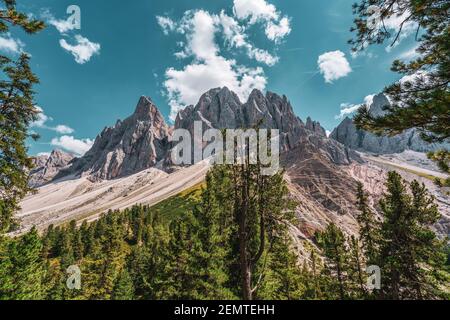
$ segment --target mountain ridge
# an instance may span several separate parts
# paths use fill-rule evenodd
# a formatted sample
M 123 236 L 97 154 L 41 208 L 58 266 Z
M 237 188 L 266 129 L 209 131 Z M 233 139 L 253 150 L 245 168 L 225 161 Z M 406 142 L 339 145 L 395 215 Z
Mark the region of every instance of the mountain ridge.
M 179 112 L 172 128 L 167 124 L 158 108 L 149 97 L 142 96 L 139 100 L 133 114 L 123 120 L 118 120 L 114 126 L 105 127 L 96 138 L 92 147 L 85 155 L 74 160 L 69 168 L 64 168 L 54 178 L 55 180 L 68 176 L 82 177 L 87 176 L 94 180 L 103 179 L 113 179 L 136 173 L 143 170 L 154 167 L 165 171 L 170 172 L 173 166 L 170 160 L 170 151 L 173 146 L 171 142 L 171 135 L 174 129 L 188 129 L 193 135 L 193 127 L 194 121 L 201 121 L 205 132 L 208 128 L 225 129 L 250 128 L 259 123 L 261 128 L 280 129 L 280 136 L 281 152 L 285 152 L 300 144 L 312 144 L 333 162 L 339 164 L 348 164 L 354 161 L 361 161 L 358 155 L 339 143 L 326 137 L 325 129 L 317 122 L 308 117 L 306 124 L 294 114 L 293 109 L 287 97 L 269 91 L 264 95 L 261 91 L 254 89 L 249 96 L 246 102 L 242 103 L 237 95 L 226 87 L 210 89 L 201 96 L 197 104 L 189 106 Z
M 347 117 L 330 133 L 330 138 L 335 140 L 354 150 L 379 154 L 389 154 L 400 153 L 406 150 L 425 152 L 434 151 L 443 147 L 450 148 L 450 143 L 434 144 L 436 143 L 428 143 L 421 139 L 418 129 L 410 129 L 405 131 L 400 134 L 391 137 L 385 136 L 378 136 L 367 131 L 357 129 L 351 118 Z M 372 115 L 377 117 L 386 114 L 384 108 L 390 105 L 388 97 L 382 93 L 374 96 L 373 101 L 369 107 L 369 111 Z

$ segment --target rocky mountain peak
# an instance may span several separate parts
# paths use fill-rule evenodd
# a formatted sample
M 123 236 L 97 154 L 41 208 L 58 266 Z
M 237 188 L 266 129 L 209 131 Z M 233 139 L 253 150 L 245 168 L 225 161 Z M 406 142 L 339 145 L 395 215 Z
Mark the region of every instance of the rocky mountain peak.
M 379 154 L 387 154 L 400 153 L 406 150 L 411 150 L 421 152 L 433 151 L 442 148 L 449 148 L 449 143 L 439 144 L 431 144 L 422 140 L 418 131 L 414 129 L 407 130 L 400 134 L 392 137 L 386 136 L 378 136 L 366 131 L 357 129 L 352 119 L 346 117 L 331 133 L 330 138 L 337 140 L 351 149 Z M 383 109 L 390 104 L 389 99 L 382 93 L 374 96 L 372 103 L 369 106 L 369 112 L 375 117 L 384 115 L 387 112 Z
M 386 112 L 383 108 L 390 105 L 390 102 L 386 95 L 382 93 L 379 93 L 373 97 L 373 101 L 369 107 L 369 112 L 375 117 L 383 116 Z
M 47 183 L 53 179 L 58 173 L 60 171 L 67 167 L 69 164 L 75 157 L 74 155 L 63 151 L 58 149 L 54 149 L 50 154 L 37 155 L 34 159 L 35 168 L 30 171 L 30 182 L 29 182 L 32 187 L 37 187 Z
M 307 125 L 305 125 L 307 129 L 312 131 L 319 135 L 326 137 L 326 130 L 321 126 L 319 122 L 315 121 L 314 121 L 309 117 L 307 117 L 306 124 Z
M 250 128 L 259 123 L 261 128 L 280 129 L 280 145 L 281 151 L 288 151 L 300 145 L 308 145 L 320 153 L 326 154 L 329 159 L 336 163 L 341 164 L 349 163 L 351 157 L 358 158 L 355 153 L 348 153 L 342 145 L 326 138 L 325 130 L 316 122 L 309 119 L 309 127 L 306 127 L 303 123 L 294 113 L 292 106 L 286 96 L 282 96 L 268 91 L 265 96 L 260 90 L 254 89 L 245 103 L 241 103 L 237 95 L 226 88 L 214 88 L 202 95 L 198 103 L 194 106 L 190 106 L 181 111 L 177 117 L 174 128 L 180 128 L 188 130 L 193 133 L 193 121 L 202 121 L 204 130 L 210 128 L 225 129 Z
M 72 165 L 69 170 L 64 170 L 61 175 L 75 174 L 76 175 L 90 175 L 95 178 L 104 179 L 111 179 L 131 174 L 157 165 L 162 160 L 166 157 L 170 145 L 169 141 L 170 129 L 159 110 L 148 97 L 141 97 L 138 102 L 134 113 L 129 117 L 122 121 L 117 121 L 115 127 L 106 127 L 96 139 L 91 149 L 82 157 L 76 160 Z
M 253 90 L 245 103 L 241 102 L 237 94 L 225 87 L 210 89 L 202 95 L 195 106 L 191 105 L 180 111 L 177 116 L 173 127 L 169 127 L 166 123 L 163 116 L 150 98 L 144 96 L 140 97 L 133 114 L 122 121 L 118 120 L 114 126 L 105 128 L 97 137 L 91 149 L 83 157 L 73 160 L 70 167 L 62 171 L 55 178 L 68 175 L 80 176 L 88 175 L 94 179 L 111 179 L 128 175 L 153 167 L 169 170 L 171 165 L 169 156 L 172 145 L 170 140 L 173 130 L 178 128 L 187 129 L 193 134 L 194 121 L 202 121 L 204 131 L 209 128 L 224 129 L 250 128 L 259 123 L 262 128 L 273 129 L 280 129 L 280 147 L 282 152 L 290 150 L 300 145 L 305 148 L 309 148 L 310 152 L 323 154 L 335 164 L 348 164 L 354 159 L 358 159 L 356 153 L 348 152 L 345 147 L 333 140 L 327 139 L 325 131 L 318 122 L 308 119 L 306 125 L 295 115 L 291 104 L 286 96 L 268 92 L 264 95 L 260 90 Z
M 154 104 L 151 99 L 151 98 L 145 96 L 141 96 L 136 107 L 133 117 L 138 120 L 144 121 L 149 120 L 155 121 L 159 121 L 159 122 L 164 119 L 162 115 L 158 109 Z

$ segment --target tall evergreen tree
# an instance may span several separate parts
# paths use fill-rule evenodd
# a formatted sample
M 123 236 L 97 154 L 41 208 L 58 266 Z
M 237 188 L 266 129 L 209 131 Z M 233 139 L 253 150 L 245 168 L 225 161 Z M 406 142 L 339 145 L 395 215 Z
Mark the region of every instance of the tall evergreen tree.
M 9 250 L 10 268 L 9 273 L 12 279 L 12 286 L 10 291 L 1 294 L 4 295 L 9 299 L 16 300 L 30 300 L 43 299 L 45 292 L 45 288 L 43 282 L 45 275 L 45 270 L 43 261 L 41 255 L 42 247 L 42 243 L 37 231 L 34 227 L 32 230 L 16 241 L 11 241 L 9 244 Z
M 0 67 L 2 74 L 0 81 L 0 232 L 9 230 L 17 225 L 12 217 L 14 212 L 18 207 L 18 202 L 30 189 L 28 185 L 28 170 L 32 168 L 32 160 L 28 157 L 25 142 L 28 135 L 28 125 L 35 120 L 38 112 L 34 102 L 34 94 L 32 90 L 33 85 L 38 83 L 38 79 L 32 72 L 29 66 L 30 56 L 22 52 L 19 58 L 15 61 L 8 57 L 0 54 Z M 28 33 L 32 34 L 44 29 L 44 23 L 38 20 L 30 19 L 29 15 L 16 11 L 16 0 L 3 0 L 4 7 L 0 9 L 0 34 L 8 33 L 10 26 L 18 26 Z
M 233 263 L 235 273 L 231 272 L 230 276 L 240 283 L 240 295 L 243 299 L 251 300 L 261 284 L 260 277 L 266 270 L 261 264 L 265 256 L 270 250 L 269 244 L 281 231 L 286 223 L 294 219 L 292 211 L 294 205 L 289 194 L 281 172 L 271 176 L 262 175 L 260 164 L 253 165 L 248 163 L 248 157 L 243 165 L 225 165 L 215 166 L 212 171 L 217 171 L 224 183 L 220 183 L 211 186 L 214 193 L 222 192 L 225 196 L 221 198 L 223 208 L 221 221 L 230 221 L 231 228 L 230 245 L 233 249 L 233 256 L 238 257 Z
M 363 184 L 358 181 L 357 188 L 357 202 L 356 204 L 360 214 L 357 215 L 357 219 L 359 226 L 359 233 L 362 244 L 363 252 L 366 258 L 369 265 L 376 262 L 378 251 L 377 244 L 379 236 L 379 224 L 373 211 L 370 207 L 368 201 L 368 197 L 363 188 Z
M 262 275 L 265 278 L 260 278 L 263 280 L 262 287 L 257 293 L 257 298 L 262 299 L 287 300 L 298 300 L 304 297 L 306 289 L 304 276 L 305 275 L 299 265 L 299 258 L 296 252 L 297 248 L 294 247 L 292 241 L 291 236 L 287 231 L 280 236 L 274 239 L 271 252 L 267 258 L 267 273 Z
M 417 27 L 416 38 L 418 45 L 416 52 L 418 57 L 410 61 L 394 60 L 391 70 L 408 77 L 387 87 L 385 91 L 391 98 L 394 104 L 385 110 L 389 111 L 382 117 L 375 117 L 369 111 L 367 106 L 361 107 L 354 119 L 358 128 L 368 130 L 378 134 L 385 134 L 394 135 L 402 132 L 407 129 L 416 128 L 421 132 L 424 139 L 431 142 L 441 142 L 450 138 L 450 93 L 449 88 L 450 70 L 450 17 L 448 13 L 450 9 L 450 3 L 446 1 L 422 0 L 413 1 L 405 0 L 386 1 L 382 0 L 363 0 L 353 6 L 354 12 L 357 16 L 354 21 L 355 25 L 351 30 L 356 32 L 356 37 L 350 41 L 355 52 L 365 49 L 368 45 L 379 44 L 391 39 L 391 47 L 400 41 L 404 25 L 415 23 Z M 437 162 L 443 171 L 448 173 L 450 158 L 450 150 L 443 149 L 436 152 L 429 152 L 429 158 Z M 400 19 L 400 27 L 393 38 L 385 26 L 385 20 L 393 18 Z M 436 180 L 439 185 L 450 186 L 450 178 L 444 181 Z M 375 7 L 379 9 L 379 13 L 373 10 Z
M 350 289 L 351 299 L 361 299 L 366 298 L 368 294 L 365 286 L 366 282 L 366 274 L 364 269 L 365 261 L 364 256 L 362 252 L 360 242 L 356 237 L 352 235 L 349 240 L 350 251 L 349 258 L 349 276 L 351 288 Z
M 434 275 L 438 270 L 442 269 L 445 259 L 440 249 L 441 245 L 435 234 L 430 228 L 440 217 L 434 197 L 429 194 L 424 185 L 420 185 L 416 180 L 409 185 L 410 194 L 400 175 L 395 172 L 389 172 L 387 183 L 387 193 L 380 203 L 381 208 L 384 218 L 381 229 L 379 265 L 383 273 L 383 279 L 381 293 L 383 298 L 392 299 L 425 299 L 439 297 L 442 293 L 439 288 L 438 281 Z
M 326 266 L 324 270 L 331 279 L 328 290 L 331 299 L 335 298 L 343 300 L 349 298 L 348 273 L 348 248 L 345 235 L 334 223 L 330 223 L 325 231 L 316 234 L 317 242 L 321 249 L 326 260 L 325 265 Z
M 112 297 L 113 300 L 133 300 L 134 296 L 134 290 L 133 283 L 131 277 L 126 268 L 124 268 L 121 272 L 117 279 L 113 290 Z

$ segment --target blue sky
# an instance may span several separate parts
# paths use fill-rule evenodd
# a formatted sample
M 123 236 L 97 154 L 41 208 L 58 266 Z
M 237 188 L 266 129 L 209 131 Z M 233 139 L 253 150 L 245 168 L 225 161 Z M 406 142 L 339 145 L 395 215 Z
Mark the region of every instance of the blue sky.
M 127 2 L 106 0 L 18 0 L 20 9 L 48 21 L 48 27 L 37 35 L 29 36 L 16 29 L 0 38 L 0 50 L 16 56 L 21 50 L 32 54 L 32 68 L 42 81 L 36 88 L 36 103 L 44 112 L 32 129 L 41 135 L 39 142 L 30 142 L 30 154 L 48 152 L 57 147 L 82 154 L 102 129 L 131 114 L 140 96 L 149 95 L 167 118 L 188 103 L 194 103 L 207 86 L 229 85 L 243 98 L 254 87 L 287 95 L 297 115 L 304 119 L 308 116 L 319 121 L 328 130 L 332 130 L 340 121 L 341 108 L 348 110 L 365 100 L 370 102 L 370 95 L 381 91 L 384 86 L 398 79 L 398 75 L 389 70 L 392 60 L 401 57 L 411 57 L 414 53 L 413 25 L 405 31 L 400 44 L 387 50 L 387 44 L 370 48 L 356 57 L 352 56 L 347 41 L 351 36 L 349 29 L 352 24 L 352 0 L 168 0 L 162 1 L 136 0 Z M 81 10 L 81 29 L 72 29 L 65 21 L 71 15 L 66 13 L 68 5 L 77 5 Z M 394 32 L 397 26 L 395 19 L 389 24 Z

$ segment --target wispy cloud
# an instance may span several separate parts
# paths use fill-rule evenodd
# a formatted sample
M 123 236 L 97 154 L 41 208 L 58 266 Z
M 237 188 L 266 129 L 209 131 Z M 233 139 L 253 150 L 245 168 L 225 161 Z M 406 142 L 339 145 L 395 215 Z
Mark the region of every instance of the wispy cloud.
M 69 19 L 59 19 L 55 18 L 51 12 L 47 9 L 46 11 L 45 9 L 42 15 L 42 18 L 45 19 L 48 24 L 54 26 L 59 32 L 63 34 L 68 32 L 77 28 L 77 25 L 73 23 L 74 22 Z
M 5 36 L 0 36 L 0 50 L 9 53 L 14 53 L 16 54 L 22 52 L 25 45 L 24 44 L 20 39 L 16 39 L 12 37 L 8 32 Z
M 72 21 L 72 19 L 56 19 L 48 9 L 43 12 L 42 17 L 48 24 L 53 26 L 57 29 L 61 36 L 66 37 L 59 40 L 60 46 L 66 51 L 72 54 L 75 59 L 75 62 L 79 64 L 84 64 L 90 61 L 92 56 L 100 54 L 101 45 L 99 43 L 93 42 L 79 34 L 75 34 L 68 32 L 74 30 L 79 29 L 79 26 Z M 64 39 L 67 38 L 68 40 Z
M 379 26 L 379 28 L 384 27 L 388 30 L 392 31 L 393 35 L 395 35 L 400 32 L 399 36 L 396 42 L 392 45 L 386 46 L 386 51 L 389 52 L 395 47 L 400 44 L 402 40 L 408 37 L 416 32 L 417 28 L 417 24 L 414 20 L 405 21 L 410 15 L 410 11 L 406 11 L 400 15 L 395 14 L 390 17 L 384 21 L 384 26 Z M 394 11 L 396 8 L 394 5 Z
M 399 59 L 403 60 L 407 60 L 407 61 L 415 59 L 419 57 L 421 53 L 417 52 L 418 46 L 414 46 L 414 47 L 400 53 L 398 57 Z
M 241 20 L 247 20 L 251 25 L 261 21 L 265 26 L 265 33 L 268 39 L 277 42 L 281 40 L 291 32 L 290 19 L 286 16 L 281 16 L 281 13 L 277 11 L 276 7 L 264 0 L 234 0 L 233 11 L 236 17 Z
M 93 55 L 98 55 L 100 52 L 100 48 L 101 48 L 100 44 L 89 41 L 89 39 L 85 38 L 80 35 L 75 35 L 76 44 L 72 45 L 68 43 L 65 39 L 61 39 L 59 43 L 61 47 L 70 53 L 74 56 L 75 60 L 78 64 L 83 64 L 89 61 Z
M 41 107 L 35 105 L 35 109 L 39 112 L 37 115 L 37 120 L 31 123 L 29 127 L 51 130 L 61 134 L 70 134 L 74 132 L 74 129 L 73 129 L 66 125 L 61 124 L 54 126 L 49 126 L 47 123 L 54 120 L 50 117 L 46 115 Z
M 166 70 L 166 80 L 164 83 L 168 96 L 171 107 L 170 119 L 174 120 L 178 112 L 184 105 L 195 104 L 202 93 L 213 87 L 219 87 L 226 86 L 237 93 L 243 100 L 254 88 L 261 89 L 265 88 L 266 80 L 263 70 L 259 67 L 255 68 L 248 68 L 237 64 L 235 60 L 229 60 L 219 54 L 219 49 L 214 39 L 217 28 L 214 22 L 214 17 L 206 11 L 200 10 L 186 15 L 184 23 L 189 23 L 191 32 L 187 34 L 187 45 L 184 52 L 188 56 L 194 57 L 194 61 L 180 70 L 170 68 Z
M 156 16 L 157 21 L 159 25 L 162 29 L 164 34 L 167 35 L 172 31 L 175 30 L 176 24 L 173 20 L 168 17 L 162 16 Z

